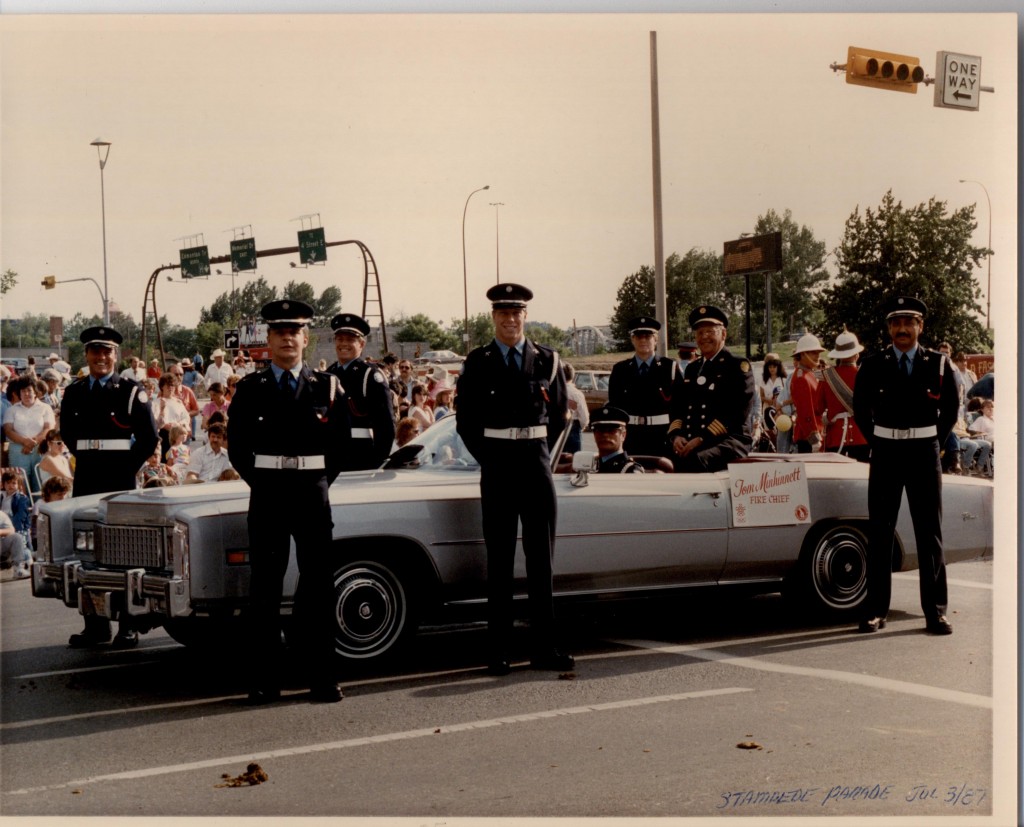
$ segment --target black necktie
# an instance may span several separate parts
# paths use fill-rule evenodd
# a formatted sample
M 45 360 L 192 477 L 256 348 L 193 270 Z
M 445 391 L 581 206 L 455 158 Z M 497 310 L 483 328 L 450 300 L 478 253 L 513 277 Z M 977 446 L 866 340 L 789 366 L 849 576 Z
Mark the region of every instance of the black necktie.
M 909 359 L 907 353 L 902 353 L 900 360 L 900 367 L 902 372 L 905 377 L 909 377 L 910 373 L 909 368 Z
M 102 388 L 102 384 L 98 379 L 94 379 L 92 384 L 91 393 L 94 397 L 98 396 Z
M 287 370 L 283 370 L 280 379 L 280 387 L 283 393 L 290 396 L 292 392 L 291 385 L 291 372 Z
M 648 371 L 648 364 L 645 362 L 641 362 L 639 366 L 639 375 L 642 377 L 646 376 Z
M 514 371 L 518 372 L 519 366 L 516 358 L 517 354 L 515 348 L 509 348 L 508 355 L 508 366 Z

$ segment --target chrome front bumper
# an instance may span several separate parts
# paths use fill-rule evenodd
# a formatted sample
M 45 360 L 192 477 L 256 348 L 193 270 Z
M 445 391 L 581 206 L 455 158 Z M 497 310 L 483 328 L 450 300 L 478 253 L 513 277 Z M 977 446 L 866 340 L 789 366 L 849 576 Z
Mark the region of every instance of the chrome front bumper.
M 173 576 L 150 573 L 140 567 L 123 570 L 84 569 L 80 561 L 65 561 L 60 563 L 34 562 L 32 566 L 32 592 L 35 597 L 53 597 L 62 600 L 66 606 L 77 608 L 82 615 L 96 615 L 112 618 L 122 611 L 129 616 L 159 614 L 169 617 L 183 617 L 191 614 L 190 585 L 188 580 Z

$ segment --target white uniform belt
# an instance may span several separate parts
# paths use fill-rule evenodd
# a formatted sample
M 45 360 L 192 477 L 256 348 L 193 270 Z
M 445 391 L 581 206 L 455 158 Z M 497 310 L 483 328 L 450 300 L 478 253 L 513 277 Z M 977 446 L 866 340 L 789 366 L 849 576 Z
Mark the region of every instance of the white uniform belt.
M 937 426 L 934 425 L 916 428 L 902 429 L 896 429 L 883 427 L 875 425 L 873 431 L 874 435 L 882 438 L 898 440 L 907 439 L 916 439 L 933 438 L 937 437 Z
M 373 439 L 373 430 L 369 428 L 351 428 L 351 435 L 353 439 Z
M 629 424 L 634 425 L 667 425 L 671 422 L 668 414 L 661 415 L 645 416 L 635 416 L 631 415 L 629 418 Z
M 98 450 L 119 451 L 131 449 L 131 439 L 78 439 L 76 445 L 76 450 L 80 451 L 89 450 Z
M 485 428 L 483 433 L 484 437 L 499 439 L 515 440 L 526 439 L 538 439 L 547 437 L 547 426 L 543 425 L 534 426 L 519 428 L 504 428 L 500 429 L 490 428 Z
M 264 469 L 301 470 L 321 470 L 326 468 L 324 455 L 290 456 L 255 455 L 254 467 Z

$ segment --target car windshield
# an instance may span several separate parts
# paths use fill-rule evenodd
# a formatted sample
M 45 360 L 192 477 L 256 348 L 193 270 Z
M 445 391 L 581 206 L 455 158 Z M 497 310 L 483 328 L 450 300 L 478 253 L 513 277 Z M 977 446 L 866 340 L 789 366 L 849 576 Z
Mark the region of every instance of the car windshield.
M 426 467 L 457 471 L 478 469 L 478 464 L 463 443 L 456 430 L 456 416 L 450 415 L 440 419 L 416 437 L 414 441 L 393 454 L 386 467 Z
M 384 464 L 384 468 L 419 468 L 426 467 L 437 470 L 464 471 L 468 470 L 477 471 L 479 466 L 476 460 L 468 450 L 456 430 L 456 418 L 453 414 L 444 417 L 419 434 L 415 440 L 394 452 Z M 552 453 L 552 459 L 560 455 L 561 448 L 569 432 L 569 422 Z

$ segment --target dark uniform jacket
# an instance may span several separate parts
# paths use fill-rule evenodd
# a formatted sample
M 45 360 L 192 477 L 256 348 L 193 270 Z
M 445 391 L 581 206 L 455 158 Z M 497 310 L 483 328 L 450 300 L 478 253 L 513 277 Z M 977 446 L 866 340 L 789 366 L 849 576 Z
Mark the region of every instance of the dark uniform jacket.
M 62 405 L 60 428 L 66 446 L 75 458 L 73 496 L 128 490 L 135 488 L 137 471 L 153 453 L 160 439 L 147 395 L 139 383 L 113 372 L 104 386 L 94 394 L 90 388 L 90 377 L 78 378 L 66 388 Z M 80 447 L 83 440 L 127 440 L 134 440 L 129 450 L 99 450 Z
M 686 440 L 702 437 L 701 451 L 730 438 L 750 446 L 749 424 L 754 396 L 754 378 L 748 361 L 735 356 L 724 347 L 710 362 L 702 358 L 687 365 L 677 391 L 672 398 L 671 414 L 672 422 L 669 428 L 669 439 L 682 435 Z
M 614 365 L 609 380 L 609 393 L 608 404 L 622 409 L 632 416 L 646 417 L 669 414 L 673 391 L 678 375 L 678 366 L 675 360 L 667 357 L 655 357 L 646 374 L 641 377 L 636 357 L 631 357 Z M 665 432 L 665 423 L 660 428 Z
M 251 487 L 263 470 L 255 468 L 255 455 L 295 457 L 306 456 L 325 456 L 325 470 L 298 470 L 296 474 L 327 478 L 331 483 L 343 468 L 345 455 L 350 443 L 349 420 L 344 391 L 335 375 L 314 370 L 303 364 L 293 399 L 285 398 L 270 367 L 243 377 L 237 384 L 228 421 L 228 453 L 232 465 Z M 279 473 L 274 479 L 283 480 Z
M 518 372 L 507 366 L 496 340 L 488 345 L 475 349 L 466 358 L 457 386 L 457 429 L 468 449 L 482 465 L 486 460 L 484 428 L 546 426 L 548 448 L 553 450 L 565 427 L 568 407 L 565 382 L 557 351 L 526 339 L 523 352 L 523 364 Z
M 624 452 L 620 452 L 606 460 L 599 460 L 597 467 L 598 473 L 645 473 L 643 466 L 633 460 Z
M 381 370 L 359 359 L 354 359 L 343 368 L 336 362 L 328 370 L 339 378 L 346 395 L 353 434 L 351 449 L 343 462 L 345 470 L 373 469 L 379 467 L 390 454 L 395 438 L 395 424 L 390 388 L 387 379 Z M 368 439 L 356 430 L 367 429 L 372 431 L 372 438 Z
M 909 379 L 903 376 L 899 366 L 898 356 L 892 347 L 863 359 L 854 388 L 853 404 L 855 421 L 869 443 L 874 439 L 874 425 L 897 429 L 918 428 L 936 424 L 940 446 L 944 444 L 957 418 L 959 400 L 951 363 L 944 355 L 936 351 L 919 346 Z

